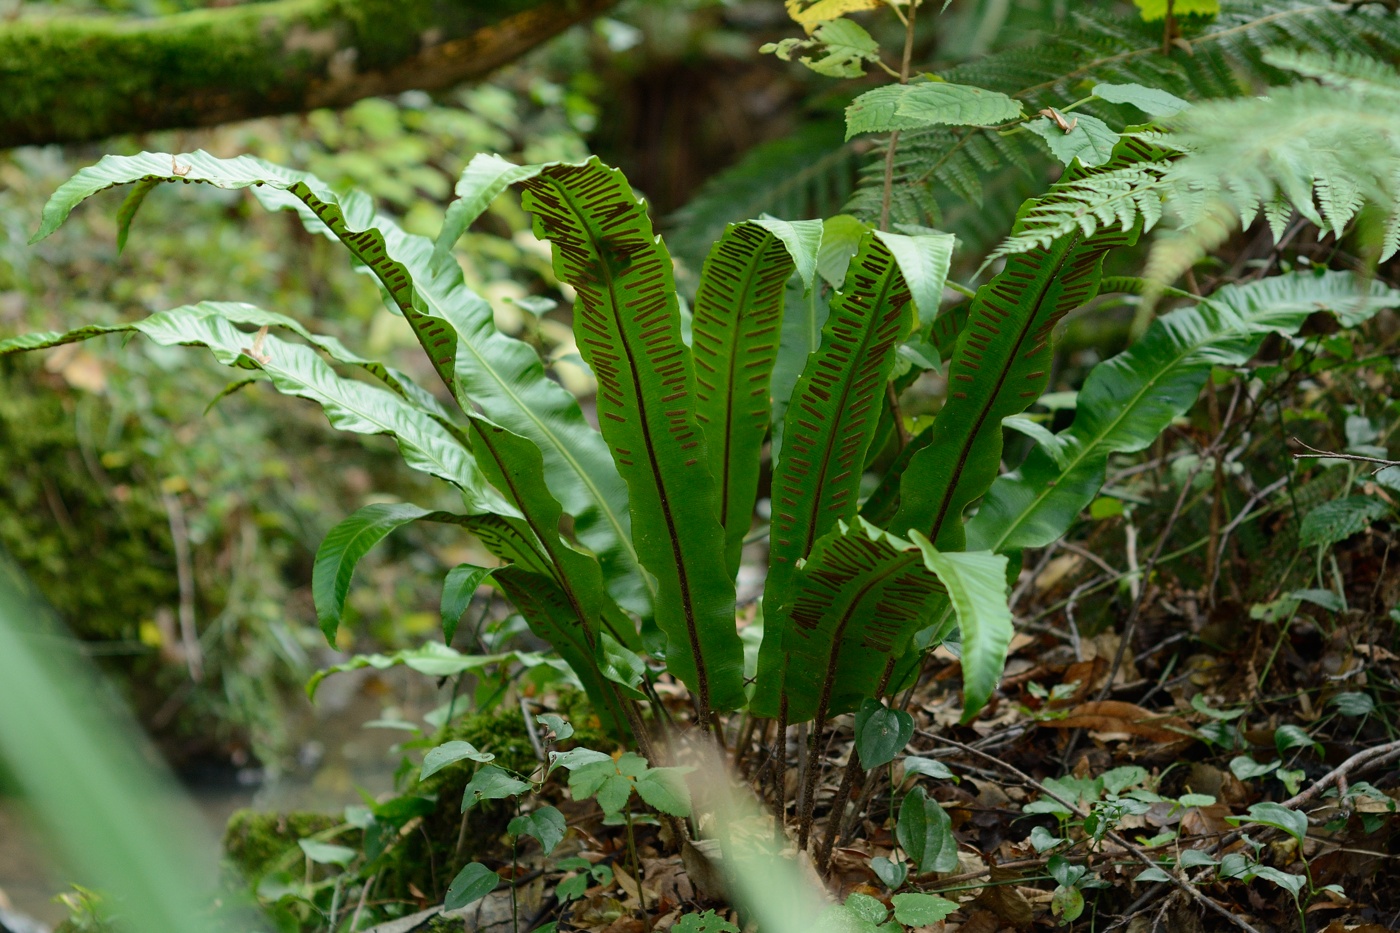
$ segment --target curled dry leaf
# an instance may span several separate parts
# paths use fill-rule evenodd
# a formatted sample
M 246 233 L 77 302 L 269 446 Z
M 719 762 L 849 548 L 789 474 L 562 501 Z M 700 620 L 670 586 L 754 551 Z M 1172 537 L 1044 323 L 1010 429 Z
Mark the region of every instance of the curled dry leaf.
M 1126 734 L 1143 737 L 1155 742 L 1172 743 L 1188 740 L 1193 733 L 1186 720 L 1173 716 L 1164 716 L 1131 703 L 1108 700 L 1082 703 L 1070 710 L 1065 718 L 1045 722 L 1041 724 L 1050 728 L 1085 729 L 1095 732 Z

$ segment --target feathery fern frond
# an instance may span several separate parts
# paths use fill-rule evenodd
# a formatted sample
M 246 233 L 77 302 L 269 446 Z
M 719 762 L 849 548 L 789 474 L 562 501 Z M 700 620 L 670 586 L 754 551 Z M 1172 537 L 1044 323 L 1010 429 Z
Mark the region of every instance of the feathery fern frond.
M 865 142 L 843 142 L 844 124 L 839 120 L 822 120 L 805 125 L 794 134 L 750 149 L 735 165 L 710 178 L 690 202 L 667 219 L 667 243 L 673 254 L 697 275 L 710 246 L 720 238 L 727 225 L 765 214 L 796 220 L 834 215 L 852 190 L 857 168 L 857 154 Z
M 1380 258 L 1395 254 L 1400 239 L 1400 73 L 1372 59 L 1349 54 L 1332 57 L 1303 52 L 1278 50 L 1264 53 L 1267 62 L 1317 80 L 1274 89 L 1265 97 L 1203 103 L 1168 121 L 1171 132 L 1154 139 L 1173 148 L 1175 157 L 1136 164 L 1059 183 L 1026 214 L 1021 229 L 993 252 L 991 258 L 1038 248 L 1070 232 L 1142 224 L 1149 229 L 1166 215 L 1173 228 L 1156 243 L 1148 268 L 1150 279 L 1169 283 L 1224 235 L 1262 213 L 1279 237 L 1294 209 L 1325 233 L 1342 234 L 1368 202 L 1387 217 Z
M 1395 57 L 1400 51 L 1400 17 L 1369 7 L 1356 8 L 1332 2 L 1302 2 L 1298 0 L 1226 0 L 1221 15 L 1197 33 L 1183 38 L 1191 52 L 1162 56 L 1160 26 L 1093 12 L 1076 12 L 1067 25 L 1030 43 L 940 73 L 945 80 L 996 90 L 1020 98 L 1028 112 L 1080 100 L 1098 83 L 1134 83 L 1163 89 L 1192 101 L 1239 96 L 1242 89 L 1282 81 L 1284 63 L 1265 60 L 1264 52 L 1271 47 L 1286 46 L 1317 56 L 1360 55 Z M 895 221 L 932 224 L 953 200 L 978 201 L 986 175 L 1012 166 L 1024 168 L 1045 161 L 1039 145 L 1025 133 L 1003 136 L 985 129 L 938 127 L 902 133 L 895 160 L 891 215 Z M 879 215 L 884 173 L 883 149 L 873 153 L 845 210 L 867 218 Z M 1095 101 L 1080 109 L 1119 127 L 1142 119 L 1136 111 Z

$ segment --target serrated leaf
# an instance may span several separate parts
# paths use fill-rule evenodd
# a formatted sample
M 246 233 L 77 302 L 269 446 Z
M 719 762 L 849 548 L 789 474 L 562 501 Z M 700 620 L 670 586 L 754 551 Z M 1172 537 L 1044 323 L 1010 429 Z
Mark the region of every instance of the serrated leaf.
M 648 769 L 635 778 L 635 790 L 647 804 L 664 813 L 679 817 L 688 817 L 691 812 L 691 803 L 690 794 L 683 777 L 689 768 L 667 767 Z
M 550 854 L 567 833 L 567 824 L 561 812 L 553 806 L 543 806 L 529 813 L 512 819 L 508 825 L 507 832 L 515 836 L 528 835 L 538 840 L 545 855 Z
M 448 910 L 457 910 L 483 898 L 494 890 L 501 882 L 499 875 L 482 864 L 474 862 L 465 866 L 454 878 L 449 887 L 445 898 L 444 907 Z
M 440 612 L 445 643 L 451 644 L 461 618 L 470 604 L 477 589 L 486 583 L 495 569 L 463 563 L 458 565 L 448 572 L 444 581 Z
M 1155 117 L 1166 117 L 1174 115 L 1190 106 L 1188 102 L 1166 91 L 1137 84 L 1099 84 L 1094 87 L 1092 93 L 1097 97 L 1110 103 L 1131 105 Z
M 814 29 L 807 29 L 812 38 L 805 40 L 789 39 L 763 45 L 759 52 L 775 52 L 782 60 L 790 60 L 795 51 L 812 50 L 815 54 L 800 57 L 800 61 L 814 72 L 830 77 L 856 78 L 865 74 L 865 63 L 876 61 L 879 56 L 879 45 L 864 28 L 849 20 L 839 19 L 822 23 Z
M 890 708 L 876 700 L 868 698 L 863 701 L 855 719 L 855 748 L 860 757 L 861 767 L 868 770 L 887 764 L 906 747 L 914 731 L 913 718 L 907 712 Z
M 785 0 L 785 6 L 789 16 L 810 34 L 819 23 L 837 19 L 853 12 L 874 9 L 881 5 L 884 0 Z
M 469 760 L 481 763 L 492 762 L 496 755 L 478 751 L 473 745 L 465 741 L 454 740 L 435 747 L 426 753 L 419 776 L 420 782 L 449 765 L 458 761 Z
M 1375 282 L 1362 287 L 1350 273 L 1330 272 L 1320 276 L 1307 273 L 1278 276 L 1245 285 L 1225 286 L 1195 308 L 1182 308 L 1156 319 L 1143 337 L 1123 353 L 1093 368 L 1080 392 L 1074 423 L 1056 436 L 1055 454 L 1036 446 L 1019 468 L 996 479 L 967 527 L 968 546 L 1000 552 L 1045 546 L 1065 532 L 1102 486 L 1109 455 L 1144 450 L 1177 417 L 1192 407 L 1213 366 L 1239 366 L 1251 359 L 1269 333 L 1293 334 L 1319 308 L 1332 309 L 1353 325 L 1385 308 L 1400 305 L 1400 293 Z
M 1068 132 L 1046 116 L 1026 123 L 1026 128 L 1044 140 L 1053 155 L 1065 165 L 1071 165 L 1076 159 L 1086 167 L 1095 167 L 1108 163 L 1121 136 L 1101 120 L 1087 114 L 1065 115 L 1071 126 Z
M 989 126 L 1010 122 L 1021 117 L 1023 108 L 1020 102 L 997 92 L 978 87 L 931 81 L 922 83 L 886 85 L 860 95 L 846 110 L 847 139 L 862 133 L 917 129 L 936 125 Z
M 949 816 L 937 802 L 928 798 L 922 787 L 916 787 L 901 802 L 896 828 L 896 836 L 900 845 L 915 863 L 919 873 L 954 871 L 959 865 L 957 842 L 953 835 Z
M 894 915 L 896 920 L 908 926 L 925 926 L 940 922 L 958 909 L 958 904 L 951 900 L 935 895 L 911 892 L 902 894 L 895 894 L 891 899 L 894 906 Z
M 823 227 L 819 221 L 788 222 L 765 218 L 729 226 L 706 258 L 693 308 L 693 350 L 696 373 L 696 417 L 705 434 L 710 471 L 719 487 L 720 520 L 726 531 L 726 565 L 731 576 L 738 571 L 744 537 L 749 531 L 759 482 L 760 450 L 770 422 L 770 378 L 778 354 L 786 284 L 795 269 L 810 289 Z
M 1365 496 L 1350 496 L 1322 504 L 1308 513 L 1303 519 L 1299 532 L 1299 544 L 1305 547 L 1333 545 L 1364 530 L 1374 521 L 1386 516 L 1391 512 L 1390 506 L 1380 498 Z

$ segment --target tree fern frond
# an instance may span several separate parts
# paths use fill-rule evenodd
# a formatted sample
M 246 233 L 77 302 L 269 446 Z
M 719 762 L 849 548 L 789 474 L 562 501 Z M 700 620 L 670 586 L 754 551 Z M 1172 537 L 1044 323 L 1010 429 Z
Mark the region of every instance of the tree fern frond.
M 939 73 L 947 81 L 984 87 L 1020 98 L 1029 112 L 1082 99 L 1097 83 L 1133 83 L 1160 88 L 1192 101 L 1234 97 L 1253 87 L 1282 82 L 1289 62 L 1265 60 L 1265 50 L 1283 45 L 1315 62 L 1338 56 L 1396 58 L 1400 53 L 1400 18 L 1378 9 L 1296 0 L 1226 0 L 1218 17 L 1198 33 L 1184 37 L 1191 54 L 1162 55 L 1160 26 L 1094 12 L 1075 12 L 1066 25 L 1026 44 Z M 892 216 L 895 221 L 928 224 L 939 220 L 939 210 L 955 199 L 978 201 L 985 175 L 1014 166 L 1045 165 L 1045 155 L 1026 133 L 1001 136 L 995 130 L 937 127 L 902 133 L 895 159 Z M 844 209 L 864 218 L 878 217 L 884 180 L 883 149 L 862 168 L 859 185 Z M 1119 128 L 1142 118 L 1135 110 L 1096 102 L 1081 109 Z M 1347 75 L 1357 85 L 1376 79 L 1374 69 L 1367 71 L 1358 64 Z M 1307 76 L 1305 66 L 1291 69 Z
M 699 192 L 688 204 L 668 218 L 667 242 L 673 254 L 697 275 L 710 246 L 719 239 L 727 225 L 766 214 L 793 220 L 823 217 L 836 213 L 852 189 L 855 179 L 857 152 L 865 143 L 843 141 L 844 125 L 840 121 L 824 120 L 808 124 L 792 135 L 752 148 L 734 165 L 708 180 Z

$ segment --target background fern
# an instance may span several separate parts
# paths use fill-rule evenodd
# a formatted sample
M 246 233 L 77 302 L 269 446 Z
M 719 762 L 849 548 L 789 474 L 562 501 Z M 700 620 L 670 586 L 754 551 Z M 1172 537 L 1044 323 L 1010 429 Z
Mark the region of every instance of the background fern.
M 1061 107 L 1086 97 L 1097 83 L 1132 83 L 1161 88 L 1191 101 L 1239 97 L 1298 77 L 1266 61 L 1265 51 L 1279 47 L 1325 56 L 1363 54 L 1384 59 L 1400 56 L 1400 18 L 1379 7 L 1294 0 L 1225 0 L 1220 16 L 1208 21 L 1185 19 L 1185 35 L 1168 56 L 1162 54 L 1162 24 L 1092 11 L 1075 11 L 1060 26 L 1027 36 L 1010 48 L 937 72 L 947 81 L 983 87 L 1019 98 L 1031 114 L 1046 106 Z M 896 153 L 891 217 L 896 222 L 936 225 L 957 235 L 972 252 L 983 252 L 995 242 L 995 231 L 1008 229 L 1021 201 L 1041 184 L 1053 165 L 1039 142 L 1028 133 L 999 134 L 995 130 L 939 127 L 903 133 Z M 827 193 L 839 190 L 853 159 L 861 168 L 843 209 L 870 221 L 880 216 L 885 149 L 878 143 L 862 154 L 841 140 L 840 131 L 811 129 L 752 151 L 733 168 L 713 178 L 692 204 L 673 218 L 682 246 L 691 240 L 706 242 L 720 224 L 764 212 L 792 218 L 817 215 L 818 199 L 798 204 L 791 196 L 803 184 L 824 185 Z M 1092 101 L 1079 109 L 1120 128 L 1144 120 L 1134 108 Z

